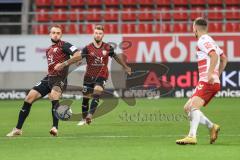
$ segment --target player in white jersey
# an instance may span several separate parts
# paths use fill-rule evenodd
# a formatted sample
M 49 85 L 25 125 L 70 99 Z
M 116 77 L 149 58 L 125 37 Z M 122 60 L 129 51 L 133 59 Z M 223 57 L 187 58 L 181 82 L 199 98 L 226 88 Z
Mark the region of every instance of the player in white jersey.
M 227 59 L 223 52 L 216 43 L 207 33 L 207 21 L 200 17 L 195 20 L 193 24 L 193 31 L 195 35 L 198 40 L 197 47 L 197 56 L 199 76 L 199 81 L 191 98 L 187 102 L 184 107 L 185 112 L 188 114 L 190 121 L 190 130 L 188 135 L 184 138 L 176 141 L 177 144 L 197 144 L 197 139 L 196 137 L 198 125 L 202 124 L 207 126 L 210 132 L 210 144 L 214 143 L 217 138 L 220 129 L 219 125 L 215 124 L 208 119 L 200 110 L 200 106 L 206 106 L 208 103 L 215 95 L 220 89 L 220 82 L 219 77 L 224 69 L 227 63 Z

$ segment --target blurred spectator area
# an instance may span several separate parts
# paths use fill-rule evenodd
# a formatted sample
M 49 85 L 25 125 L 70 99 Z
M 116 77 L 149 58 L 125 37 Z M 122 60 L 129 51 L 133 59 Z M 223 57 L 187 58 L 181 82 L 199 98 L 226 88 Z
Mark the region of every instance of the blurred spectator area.
M 48 26 L 54 23 L 61 24 L 66 34 L 87 34 L 92 33 L 92 29 L 95 24 L 103 24 L 105 27 L 105 32 L 111 34 L 116 34 L 121 33 L 125 34 L 132 33 L 181 33 L 192 32 L 192 23 L 195 18 L 201 16 L 207 18 L 209 22 L 209 32 L 240 32 L 240 0 L 24 0 L 21 5 L 28 11 L 21 14 L 22 18 L 15 18 L 21 20 L 20 22 L 21 33 L 30 34 L 48 34 Z M 0 22 L 7 21 L 1 15 Z M 4 33 L 10 34 L 6 30 Z M 8 22 L 12 22 L 9 18 Z

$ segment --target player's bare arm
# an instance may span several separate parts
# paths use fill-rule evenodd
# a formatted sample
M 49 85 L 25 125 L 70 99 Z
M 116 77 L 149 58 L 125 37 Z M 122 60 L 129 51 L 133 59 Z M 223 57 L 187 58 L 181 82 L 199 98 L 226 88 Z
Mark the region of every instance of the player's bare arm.
M 120 58 L 116 53 L 113 57 L 117 62 L 118 63 L 120 64 L 129 75 L 131 75 L 131 68 L 128 66 L 126 64 L 122 59 L 123 58 Z
M 219 77 L 221 75 L 227 64 L 227 60 L 228 61 L 226 56 L 224 55 L 226 54 L 222 54 L 220 57 L 220 61 L 219 70 Z
M 61 70 L 65 67 L 70 66 L 70 65 L 78 62 L 81 61 L 82 58 L 81 55 L 80 51 L 76 51 L 78 52 L 75 52 L 71 58 L 67 60 L 62 63 L 58 63 L 54 68 L 56 70 Z
M 214 75 L 214 70 L 217 64 L 218 58 L 218 57 L 215 51 L 211 51 L 209 54 L 210 58 L 210 66 L 208 72 L 208 82 L 212 84 L 214 82 L 213 73 Z

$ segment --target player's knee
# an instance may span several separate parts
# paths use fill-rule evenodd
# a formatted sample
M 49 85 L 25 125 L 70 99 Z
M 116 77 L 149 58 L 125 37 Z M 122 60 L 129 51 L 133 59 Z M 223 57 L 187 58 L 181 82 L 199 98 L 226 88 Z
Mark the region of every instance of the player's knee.
M 58 100 L 61 96 L 62 95 L 54 92 L 53 93 L 51 92 L 50 94 L 51 100 Z
M 203 104 L 199 102 L 194 101 L 191 103 L 191 107 L 189 107 L 190 109 L 188 110 L 195 109 L 199 109 Z
M 58 86 L 54 86 L 51 91 L 51 93 L 57 94 L 61 94 L 62 92 L 61 88 Z
M 103 87 L 99 86 L 95 86 L 94 89 L 94 94 L 101 94 L 103 91 Z
M 62 92 L 61 94 L 61 89 L 57 87 L 52 89 L 50 95 L 49 93 L 49 98 L 50 96 L 52 100 L 58 100 L 61 96 Z
M 52 96 L 51 98 L 51 93 L 49 93 L 48 96 L 49 100 L 53 100 Z
M 197 96 L 196 96 L 192 98 L 191 105 L 193 108 L 198 109 L 202 106 L 204 105 L 205 101 L 201 98 Z
M 30 91 L 26 97 L 25 98 L 25 102 L 32 103 L 36 100 L 38 99 L 39 95 L 35 93 Z
M 186 105 L 185 104 L 184 109 L 185 113 L 189 113 L 190 111 L 190 106 Z

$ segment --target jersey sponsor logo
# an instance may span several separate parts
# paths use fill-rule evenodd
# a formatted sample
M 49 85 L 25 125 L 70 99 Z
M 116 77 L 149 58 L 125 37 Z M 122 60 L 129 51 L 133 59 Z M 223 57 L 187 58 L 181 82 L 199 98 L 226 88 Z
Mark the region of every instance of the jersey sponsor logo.
M 97 66 L 103 66 L 104 65 L 103 62 L 103 57 L 95 57 L 94 62 L 92 65 Z
M 70 49 L 72 52 L 78 49 L 74 46 L 71 46 Z

